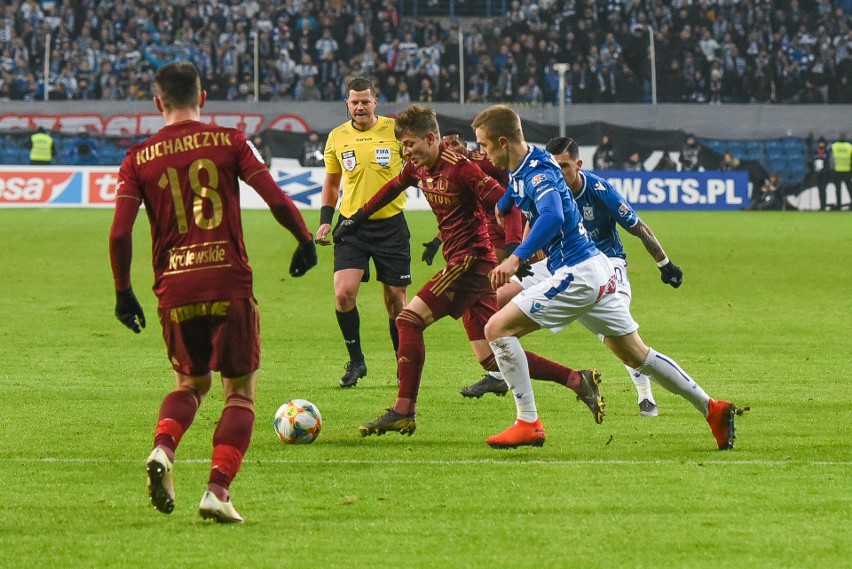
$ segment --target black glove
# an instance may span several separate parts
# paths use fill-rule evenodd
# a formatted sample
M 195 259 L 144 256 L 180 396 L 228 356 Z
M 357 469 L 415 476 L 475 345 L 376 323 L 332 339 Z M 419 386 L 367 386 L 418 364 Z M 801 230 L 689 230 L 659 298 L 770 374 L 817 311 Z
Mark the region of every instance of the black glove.
M 434 239 L 428 242 L 422 244 L 424 247 L 424 251 L 422 255 L 422 261 L 431 266 L 433 262 L 434 258 L 443 243 L 439 237 L 435 237 Z
M 523 280 L 524 277 L 531 276 L 534 274 L 529 263 L 525 261 L 522 261 L 519 266 L 515 274 L 515 275 L 519 280 Z
M 310 241 L 300 243 L 297 247 L 292 256 L 289 270 L 289 274 L 293 277 L 300 277 L 313 267 L 317 265 L 318 261 L 316 246 L 312 238 Z
M 137 334 L 141 332 L 140 328 L 145 328 L 146 323 L 143 311 L 131 287 L 123 291 L 116 291 L 116 297 L 115 316 L 128 328 Z
M 663 283 L 668 284 L 675 288 L 681 286 L 683 279 L 683 273 L 680 268 L 670 261 L 659 268 L 661 273 L 661 279 Z
M 504 246 L 504 258 L 507 258 L 515 252 L 520 243 L 513 242 L 511 243 L 506 243 Z
M 363 223 L 368 219 L 369 215 L 363 210 L 359 208 L 350 218 L 342 219 L 334 230 L 332 235 L 335 243 L 341 242 L 344 237 L 357 233 Z

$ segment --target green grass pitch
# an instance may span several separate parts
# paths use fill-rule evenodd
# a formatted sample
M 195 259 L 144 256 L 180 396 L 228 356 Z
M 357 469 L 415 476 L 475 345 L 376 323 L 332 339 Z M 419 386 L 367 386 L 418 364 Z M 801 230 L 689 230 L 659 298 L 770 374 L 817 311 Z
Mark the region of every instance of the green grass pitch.
M 486 437 L 507 427 L 515 417 L 511 398 L 462 399 L 457 390 L 482 376 L 459 323 L 448 319 L 426 330 L 427 355 L 415 436 L 360 437 L 356 426 L 379 415 L 396 397 L 395 367 L 379 285 L 366 283 L 358 299 L 369 375 L 350 391 L 337 388 L 346 358 L 333 312 L 332 248 L 320 249 L 320 265 L 301 280 L 285 274 L 295 242 L 265 211 L 245 212 L 244 226 L 262 316 L 263 356 L 252 445 L 232 490 L 235 505 L 248 521 L 240 528 L 203 522 L 196 513 L 209 468 L 210 439 L 223 402 L 216 384 L 177 453 L 175 512 L 167 517 L 150 508 L 143 472 L 160 400 L 174 385 L 155 313 L 147 220 L 141 214 L 135 232 L 134 285 L 148 319 L 148 328 L 137 337 L 115 321 L 107 239 L 112 214 L 109 210 L 0 209 L 0 503 L 0 567 L 377 567 L 554 568 L 577 567 L 852 567 L 852 388 L 852 215 L 790 212 L 650 213 L 642 214 L 686 277 L 680 290 L 667 287 L 639 241 L 626 235 L 634 297 L 632 310 L 646 343 L 677 359 L 711 395 L 752 407 L 739 421 L 735 451 L 718 452 L 704 419 L 688 403 L 656 387 L 660 417 L 639 417 L 634 390 L 624 368 L 579 324 L 555 336 L 543 330 L 522 340 L 525 347 L 569 365 L 601 369 L 608 414 L 602 426 L 563 387 L 537 383 L 538 404 L 548 436 L 544 448 L 495 451 L 483 444 Z M 324 430 L 314 445 L 286 447 L 273 435 L 272 414 L 281 403 L 295 397 L 311 399 L 323 412 Z M 429 212 L 410 213 L 414 279 L 411 295 L 437 269 L 420 263 L 421 243 L 433 237 L 436 223 Z M 305 212 L 310 228 L 316 228 L 318 212 Z

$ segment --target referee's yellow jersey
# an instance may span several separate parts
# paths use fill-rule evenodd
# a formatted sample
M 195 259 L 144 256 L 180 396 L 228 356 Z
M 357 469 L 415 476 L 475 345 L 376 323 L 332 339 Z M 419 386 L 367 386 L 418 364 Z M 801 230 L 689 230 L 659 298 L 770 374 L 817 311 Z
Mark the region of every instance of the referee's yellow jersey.
M 350 217 L 371 198 L 376 194 L 383 185 L 398 175 L 403 166 L 402 149 L 394 134 L 395 121 L 390 117 L 377 116 L 378 122 L 368 131 L 360 131 L 353 127 L 350 121 L 332 130 L 327 139 L 324 155 L 325 168 L 328 173 L 342 173 L 342 197 L 339 210 L 343 216 Z M 394 201 L 371 216 L 371 219 L 387 218 L 399 213 L 404 209 L 406 196 L 404 191 Z

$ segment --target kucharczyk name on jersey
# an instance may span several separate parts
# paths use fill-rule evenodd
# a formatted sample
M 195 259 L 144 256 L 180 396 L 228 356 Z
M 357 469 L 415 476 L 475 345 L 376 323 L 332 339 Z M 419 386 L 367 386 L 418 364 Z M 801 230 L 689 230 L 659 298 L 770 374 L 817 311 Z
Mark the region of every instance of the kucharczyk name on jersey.
M 136 161 L 137 165 L 143 164 L 155 158 L 186 151 L 190 151 L 212 146 L 231 146 L 231 141 L 230 134 L 225 132 L 220 132 L 204 131 L 185 136 L 172 138 L 164 140 L 143 148 L 136 154 Z
M 704 172 L 659 176 L 651 172 L 639 174 L 625 172 L 623 176 L 609 174 L 606 180 L 616 188 L 630 204 L 664 205 L 701 206 L 710 207 L 741 206 L 748 195 L 748 181 L 746 172 L 727 173 L 720 175 Z

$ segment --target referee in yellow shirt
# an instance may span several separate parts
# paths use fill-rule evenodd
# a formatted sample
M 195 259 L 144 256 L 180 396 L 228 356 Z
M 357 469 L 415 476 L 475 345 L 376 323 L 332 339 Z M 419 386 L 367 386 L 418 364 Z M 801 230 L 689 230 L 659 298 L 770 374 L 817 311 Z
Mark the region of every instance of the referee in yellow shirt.
M 344 388 L 354 387 L 360 379 L 368 374 L 360 339 L 360 318 L 356 302 L 361 282 L 367 282 L 370 277 L 370 258 L 376 267 L 376 277 L 383 285 L 384 302 L 388 313 L 390 333 L 395 355 L 399 344 L 395 320 L 406 304 L 406 287 L 411 283 L 410 268 L 410 235 L 404 215 L 405 197 L 404 192 L 389 205 L 373 214 L 358 233 L 334 244 L 334 288 L 337 320 L 350 357 L 339 385 Z M 377 104 L 374 85 L 367 79 L 355 78 L 348 83 L 346 105 L 351 119 L 331 131 L 326 142 L 324 157 L 326 172 L 322 192 L 320 225 L 316 233 L 317 243 L 327 245 L 342 180 L 343 190 L 338 221 L 351 216 L 401 171 L 403 161 L 401 147 L 394 134 L 395 120 L 374 114 Z

